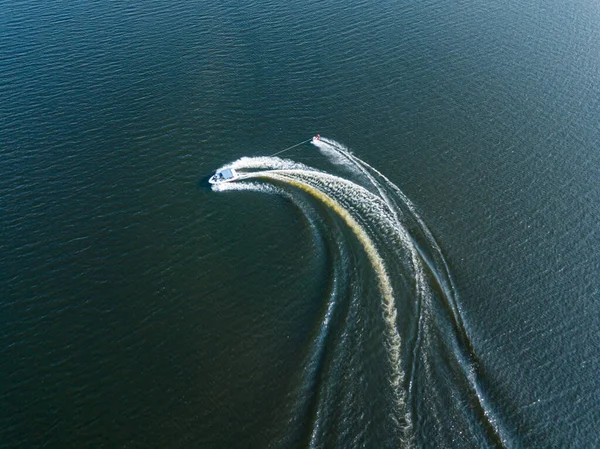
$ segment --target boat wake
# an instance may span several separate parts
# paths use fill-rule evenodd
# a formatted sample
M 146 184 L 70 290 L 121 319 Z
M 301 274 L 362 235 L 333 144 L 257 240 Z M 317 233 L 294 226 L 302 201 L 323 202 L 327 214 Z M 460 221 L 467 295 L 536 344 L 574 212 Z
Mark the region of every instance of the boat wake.
M 351 180 L 288 160 L 272 157 L 242 158 L 220 169 L 233 168 L 239 177 L 234 182 L 212 185 L 215 191 L 248 190 L 286 195 L 297 204 L 328 243 L 333 262 L 332 281 L 321 321 L 297 383 L 300 387 L 289 395 L 296 405 L 276 440 L 283 446 L 297 445 L 299 441 L 310 447 L 340 446 L 412 447 L 426 445 L 458 447 L 505 446 L 503 431 L 480 384 L 477 359 L 470 342 L 468 328 L 461 312 L 458 296 L 440 247 L 408 198 L 388 178 L 335 141 L 322 138 L 313 140 L 313 144 L 334 163 L 346 171 Z

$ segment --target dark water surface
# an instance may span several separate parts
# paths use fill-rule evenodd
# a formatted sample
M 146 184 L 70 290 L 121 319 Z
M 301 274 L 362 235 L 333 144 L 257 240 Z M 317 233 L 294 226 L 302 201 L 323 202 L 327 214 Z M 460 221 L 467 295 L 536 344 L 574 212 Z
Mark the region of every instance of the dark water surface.
M 395 447 L 406 444 L 427 447 L 594 447 L 600 445 L 600 390 L 598 386 L 600 334 L 600 5 L 596 2 L 381 1 L 377 2 L 222 2 L 0 1 L 0 447 Z M 402 417 L 390 383 L 389 349 L 375 270 L 360 240 L 328 205 L 288 188 L 290 197 L 250 191 L 214 192 L 205 181 L 217 167 L 245 156 L 265 156 L 309 138 L 317 132 L 343 143 L 405 193 L 439 245 L 426 247 L 435 263 L 429 280 L 446 262 L 450 275 L 432 295 L 410 296 L 414 284 L 406 254 L 382 248 L 379 223 L 364 217 L 357 196 L 329 192 L 359 217 L 379 248 L 397 295 L 397 330 L 402 341 L 400 390 L 409 418 Z M 307 143 L 285 156 L 364 185 L 358 176 Z M 398 208 L 413 239 L 421 235 L 409 209 Z

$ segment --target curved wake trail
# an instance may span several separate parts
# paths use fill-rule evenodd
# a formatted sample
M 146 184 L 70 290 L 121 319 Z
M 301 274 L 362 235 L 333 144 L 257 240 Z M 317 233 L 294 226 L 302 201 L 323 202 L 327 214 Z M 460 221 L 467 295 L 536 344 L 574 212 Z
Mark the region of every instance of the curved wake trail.
M 506 446 L 500 426 L 477 380 L 477 362 L 460 309 L 450 272 L 439 245 L 408 198 L 385 176 L 335 141 L 323 139 L 312 142 L 337 165 L 341 165 L 366 181 L 364 186 L 292 161 L 273 157 L 242 158 L 227 165 L 237 171 L 240 176 L 237 181 L 213 186 L 216 191 L 249 190 L 285 195 L 301 208 L 317 232 L 316 220 L 328 220 L 312 216 L 318 212 L 303 202 L 310 197 L 340 220 L 359 244 L 374 276 L 378 294 L 374 295 L 361 267 L 351 268 L 350 259 L 360 261 L 360 255 L 349 258 L 337 257 L 334 269 L 335 277 L 326 313 L 307 364 L 314 368 L 304 374 L 305 393 L 317 389 L 315 394 L 301 394 L 300 418 L 295 417 L 289 422 L 312 421 L 310 435 L 305 437 L 309 447 L 394 445 L 406 447 L 433 443 L 442 446 Z M 370 297 L 379 296 L 384 340 L 380 343 L 388 363 L 373 372 L 379 357 L 371 348 L 379 326 L 369 311 Z M 347 304 L 352 322 L 346 322 L 339 333 L 332 317 L 339 304 Z M 332 236 L 339 248 L 347 251 L 353 246 L 344 232 Z M 377 385 L 379 373 L 387 373 L 388 400 Z M 348 288 L 340 288 L 341 272 L 354 274 Z M 330 354 L 325 348 L 325 338 L 341 349 Z M 367 350 L 367 360 L 357 360 L 354 353 Z M 325 234 L 331 234 L 326 224 L 319 229 Z M 350 414 L 352 407 L 362 411 Z
M 460 360 L 464 376 L 469 382 L 473 397 L 477 400 L 480 415 L 483 419 L 492 440 L 498 446 L 503 446 L 507 443 L 501 436 L 501 432 L 491 406 L 487 402 L 475 375 L 477 364 L 475 355 L 469 339 L 456 295 L 456 289 L 451 277 L 448 265 L 436 240 L 431 232 L 417 212 L 415 207 L 408 197 L 394 184 L 386 177 L 373 167 L 355 156 L 344 146 L 330 139 L 323 138 L 319 140 L 313 140 L 313 144 L 339 164 L 342 159 L 350 163 L 352 168 L 356 169 L 365 176 L 376 189 L 390 210 L 398 221 L 410 226 L 403 217 L 408 216 L 415 221 L 426 244 L 425 248 L 412 238 L 413 257 L 419 257 L 423 262 L 441 294 L 441 298 L 445 303 L 450 311 L 454 327 L 457 331 L 458 337 L 454 348 L 456 357 Z M 432 299 L 432 295 L 425 285 L 423 270 L 418 270 L 416 279 L 419 286 L 419 293 L 416 298 L 425 298 L 429 304 Z M 419 312 L 418 331 L 415 343 L 414 354 L 418 354 L 423 328 L 423 316 Z M 410 379 L 409 395 L 413 387 L 415 366 L 413 364 Z M 404 214 L 400 213 L 403 207 L 408 211 Z
M 393 289 L 384 263 L 374 243 L 366 231 L 358 222 L 349 211 L 334 199 L 308 182 L 297 180 L 306 174 L 298 171 L 290 171 L 283 172 L 274 172 L 258 174 L 258 176 L 277 181 L 281 181 L 305 191 L 319 200 L 337 213 L 354 233 L 362 245 L 376 274 L 378 281 L 383 303 L 384 314 L 387 325 L 388 346 L 390 361 L 393 371 L 391 382 L 395 392 L 398 409 L 402 413 L 406 414 L 406 402 L 402 384 L 404 376 L 400 363 L 400 352 L 401 340 L 396 325 L 397 310 L 395 305 Z M 311 173 L 313 177 L 321 181 L 326 180 L 333 183 L 330 175 Z M 407 420 L 402 431 L 407 434 L 411 422 Z M 335 182 L 346 182 L 341 180 L 335 180 Z

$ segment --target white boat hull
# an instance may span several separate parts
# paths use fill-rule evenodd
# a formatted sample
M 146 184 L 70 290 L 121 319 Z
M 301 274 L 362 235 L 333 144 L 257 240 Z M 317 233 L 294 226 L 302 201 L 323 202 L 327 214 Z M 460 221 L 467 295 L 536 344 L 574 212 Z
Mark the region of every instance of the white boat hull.
M 236 181 L 240 177 L 234 169 L 230 168 L 219 170 L 210 178 L 208 182 L 213 185 Z

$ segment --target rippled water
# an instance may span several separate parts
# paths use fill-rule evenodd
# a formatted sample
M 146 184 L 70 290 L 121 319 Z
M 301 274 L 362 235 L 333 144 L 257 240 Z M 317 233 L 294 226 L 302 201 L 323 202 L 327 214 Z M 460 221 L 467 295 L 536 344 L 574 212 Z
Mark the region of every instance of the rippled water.
M 537 4 L 469 2 L 305 2 L 301 4 L 214 2 L 54 2 L 0 2 L 0 447 L 130 446 L 185 447 L 423 446 L 590 447 L 598 446 L 599 248 L 600 101 L 599 8 L 593 1 Z M 267 156 L 318 133 L 331 137 L 331 151 L 306 144 L 281 156 L 319 171 L 230 184 L 247 190 L 215 192 L 205 182 L 216 168 L 240 159 Z M 374 259 L 353 224 L 362 228 L 381 258 L 395 300 L 388 302 Z M 350 221 L 316 195 L 310 189 L 320 191 L 350 213 Z

